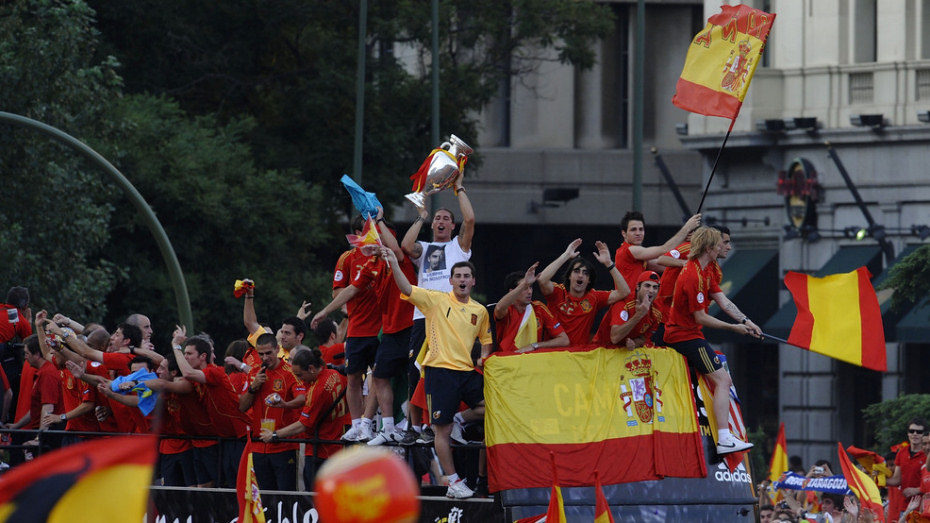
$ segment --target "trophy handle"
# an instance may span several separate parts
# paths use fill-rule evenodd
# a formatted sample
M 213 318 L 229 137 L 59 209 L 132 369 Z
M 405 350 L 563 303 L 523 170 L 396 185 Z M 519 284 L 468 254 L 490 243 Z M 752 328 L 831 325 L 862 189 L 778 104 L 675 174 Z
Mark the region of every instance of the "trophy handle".
M 450 142 L 446 141 L 447 142 L 443 142 L 440 146 L 440 148 L 448 151 L 452 146 L 452 145 Z

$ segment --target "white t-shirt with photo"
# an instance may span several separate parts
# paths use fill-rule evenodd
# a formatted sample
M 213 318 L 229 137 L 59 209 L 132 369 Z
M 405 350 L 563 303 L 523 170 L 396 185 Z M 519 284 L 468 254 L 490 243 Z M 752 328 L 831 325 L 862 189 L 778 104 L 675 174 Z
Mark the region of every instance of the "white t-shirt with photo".
M 463 251 L 457 236 L 446 242 L 430 242 L 418 241 L 422 248 L 422 253 L 420 257 L 413 261 L 418 270 L 418 286 L 425 289 L 437 290 L 449 293 L 453 289 L 450 281 L 452 265 L 462 261 L 468 261 L 471 256 L 471 251 Z M 413 319 L 418 320 L 425 316 L 415 307 Z

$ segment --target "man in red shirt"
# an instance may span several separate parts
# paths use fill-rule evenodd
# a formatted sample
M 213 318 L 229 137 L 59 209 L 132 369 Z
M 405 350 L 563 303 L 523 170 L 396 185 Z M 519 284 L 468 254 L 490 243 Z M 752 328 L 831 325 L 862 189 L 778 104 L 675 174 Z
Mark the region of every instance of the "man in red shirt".
M 582 242 L 580 238 L 570 243 L 566 250 L 540 273 L 537 280 L 542 293 L 546 298 L 548 307 L 555 315 L 568 335 L 571 345 L 583 345 L 591 343 L 591 329 L 598 311 L 619 301 L 629 294 L 630 289 L 610 258 L 609 251 L 603 242 L 596 242 L 597 250 L 594 257 L 608 269 L 616 288 L 612 291 L 601 291 L 592 289 L 596 278 L 593 264 L 585 258 L 580 257 L 577 250 Z M 551 280 L 559 268 L 569 260 L 569 265 L 565 275 L 563 284 L 553 284 Z
M 664 341 L 686 357 L 690 365 L 714 382 L 713 410 L 718 424 L 717 453 L 723 454 L 750 449 L 753 445 L 739 440 L 728 430 L 729 408 L 729 390 L 732 380 L 714 351 L 704 338 L 702 328 L 707 327 L 730 330 L 738 333 L 760 337 L 761 329 L 736 307 L 725 295 L 719 287 L 720 278 L 715 260 L 726 248 L 719 230 L 708 227 L 700 227 L 692 234 L 689 261 L 682 270 L 677 280 L 670 315 L 666 324 Z M 707 313 L 711 298 L 718 303 L 722 310 L 740 323 L 723 322 Z
M 342 436 L 346 441 L 369 441 L 372 437 L 371 418 L 376 407 L 373 396 L 366 405 L 362 392 L 363 376 L 374 363 L 379 344 L 378 335 L 383 325 L 379 298 L 374 280 L 369 279 L 366 285 L 358 287 L 352 285 L 361 279 L 363 272 L 367 271 L 377 275 L 386 270 L 383 261 L 373 255 L 377 246 L 368 251 L 367 245 L 365 250 L 354 248 L 343 253 L 337 262 L 333 278 L 333 301 L 322 310 L 334 311 L 346 304 L 349 321 L 345 349 L 347 383 L 346 398 L 352 418 L 352 428 Z M 362 236 L 366 221 L 359 215 L 353 219 L 352 228 L 356 235 Z M 326 315 L 321 310 L 311 322 L 311 328 Z
M 94 412 L 97 402 L 97 391 L 86 382 L 77 377 L 69 370 L 62 367 L 59 372 L 65 411 L 58 419 L 49 420 L 52 422 L 67 422 L 65 431 L 84 432 L 99 432 L 99 424 Z M 86 436 L 74 436 L 69 434 L 63 437 L 62 445 L 65 446 L 85 441 Z M 61 361 L 63 366 L 64 358 L 55 358 Z
M 54 422 L 55 416 L 59 416 L 64 413 L 64 407 L 58 370 L 49 361 L 44 359 L 37 335 L 31 335 L 25 339 L 25 360 L 36 372 L 30 402 L 30 408 L 28 413 L 15 423 L 6 427 L 13 429 L 27 429 L 44 431 L 50 429 L 58 430 L 64 426 L 64 422 Z M 43 451 L 58 448 L 61 441 L 61 436 L 43 435 L 41 439 Z M 26 442 L 26 445 L 35 446 L 39 445 L 39 436 Z M 13 465 L 21 461 L 17 459 L 11 459 Z
M 647 247 L 641 246 L 645 236 L 644 219 L 642 213 L 635 211 L 629 211 L 621 221 L 621 234 L 623 242 L 615 253 L 614 262 L 621 273 L 629 288 L 633 288 L 636 284 L 639 274 L 648 268 L 648 264 L 684 241 L 685 237 L 700 224 L 700 214 L 693 215 L 669 240 L 659 246 Z
M 923 438 L 927 428 L 926 422 L 920 418 L 914 418 L 908 422 L 908 445 L 898 451 L 894 461 L 895 469 L 892 477 L 887 479 L 887 485 L 891 488 L 899 488 L 902 495 L 894 497 L 895 503 L 889 502 L 888 521 L 896 521 L 900 513 L 907 505 L 912 497 L 920 495 L 921 477 L 921 466 L 925 464 L 927 457 L 923 449 Z
M 274 335 L 266 333 L 258 337 L 255 349 L 261 361 L 260 367 L 251 369 L 246 383 L 239 397 L 239 410 L 243 412 L 253 409 L 252 434 L 259 435 L 264 428 L 274 431 L 295 421 L 305 401 L 305 387 L 291 371 L 291 366 L 277 356 L 277 341 Z M 273 443 L 253 445 L 253 464 L 259 488 L 271 490 L 296 490 L 296 443 Z
M 344 339 L 339 341 L 339 328 L 335 321 L 328 317 L 318 322 L 312 329 L 319 343 L 319 349 L 326 364 L 335 366 L 344 365 L 345 361 L 345 346 Z
M 505 281 L 509 291 L 494 307 L 497 339 L 499 350 L 504 353 L 512 352 L 522 353 L 542 348 L 566 347 L 569 343 L 568 335 L 546 305 L 541 302 L 532 300 L 533 284 L 536 280 L 535 270 L 538 265 L 537 261 L 523 274 L 516 272 L 509 274 Z
M 11 341 L 17 338 L 24 339 L 32 334 L 32 312 L 29 306 L 30 297 L 27 289 L 23 287 L 12 287 L 8 292 L 5 303 L 0 303 L 0 344 L 0 365 L 10 381 L 10 387 L 13 397 L 10 401 L 18 403 L 18 398 L 23 397 L 22 402 L 26 402 L 27 392 L 20 394 L 20 391 L 31 391 L 31 382 L 32 372 L 31 368 L 24 368 L 19 353 L 19 347 Z M 20 381 L 25 371 L 26 382 L 20 387 Z M 0 419 L 4 423 L 7 419 Z M 17 409 L 18 412 L 26 409 Z
M 342 434 L 347 415 L 347 407 L 344 396 L 346 380 L 340 373 L 326 367 L 318 350 L 310 350 L 300 349 L 291 361 L 293 373 L 306 385 L 306 402 L 297 422 L 274 431 L 263 428 L 261 434 L 262 441 L 269 443 L 284 438 L 300 435 L 304 437 L 325 440 L 338 440 Z M 307 444 L 305 450 L 306 459 L 303 475 L 306 488 L 312 492 L 316 472 L 326 459 L 343 448 L 338 444 Z
M 234 489 L 238 470 L 238 463 L 245 446 L 245 439 L 251 420 L 247 415 L 239 410 L 239 399 L 222 367 L 213 364 L 213 349 L 211 343 L 202 337 L 186 338 L 186 328 L 180 327 L 174 331 L 172 345 L 182 376 L 193 384 L 194 392 L 201 402 L 205 403 L 207 413 L 215 435 L 224 438 L 237 438 L 220 442 L 220 468 L 223 473 L 219 484 Z
M 635 294 L 631 294 L 627 300 L 618 302 L 613 305 L 603 319 L 595 337 L 595 342 L 606 347 L 618 347 L 632 349 L 644 346 L 652 346 L 652 335 L 662 321 L 662 315 L 654 303 L 656 297 L 660 287 L 658 274 L 653 271 L 644 271 L 639 275 Z

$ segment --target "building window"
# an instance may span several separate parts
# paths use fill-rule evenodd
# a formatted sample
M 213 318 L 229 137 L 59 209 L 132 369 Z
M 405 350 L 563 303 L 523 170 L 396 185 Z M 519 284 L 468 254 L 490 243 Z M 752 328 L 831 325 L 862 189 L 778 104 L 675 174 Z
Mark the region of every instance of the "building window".
M 862 73 L 849 73 L 849 104 L 873 103 L 873 76 L 871 72 L 864 72 Z
M 930 69 L 918 69 L 916 72 L 916 100 L 925 100 L 930 99 Z
M 876 25 L 877 11 L 877 4 L 876 0 L 855 0 L 854 7 L 854 11 L 851 18 L 853 22 L 853 58 L 855 63 L 876 62 L 876 51 L 877 29 Z

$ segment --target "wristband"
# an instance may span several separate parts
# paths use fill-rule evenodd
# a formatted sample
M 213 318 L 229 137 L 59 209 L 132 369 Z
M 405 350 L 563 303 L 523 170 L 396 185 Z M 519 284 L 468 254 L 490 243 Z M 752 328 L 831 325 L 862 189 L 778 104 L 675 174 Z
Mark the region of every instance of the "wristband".
M 533 350 L 537 350 L 539 347 L 539 343 L 537 342 L 535 342 L 531 344 Z
M 248 296 L 248 295 L 243 298 L 247 299 L 254 299 L 254 296 Z
M 744 317 L 741 321 L 740 319 L 740 324 L 746 324 L 749 320 L 748 316 L 744 316 Z
M 67 421 L 67 419 L 66 414 L 61 414 L 60 417 L 60 421 L 65 422 L 63 421 Z
M 275 442 L 279 439 L 276 431 L 273 431 L 272 434 L 272 441 L 276 441 Z
M 377 218 L 376 223 L 381 223 L 385 222 L 384 218 L 383 217 L 378 219 Z
M 174 345 L 173 346 L 173 350 L 179 350 L 183 351 L 183 347 L 180 345 L 176 344 Z
M 615 263 L 611 263 L 611 265 L 607 267 L 608 272 L 609 272 L 616 267 L 616 265 Z
M 61 338 L 64 340 L 66 340 L 70 337 L 71 333 L 70 329 L 67 330 L 63 329 L 62 332 Z
M 417 216 L 415 223 L 418 222 L 422 222 L 424 223 L 428 220 L 426 219 L 425 219 L 421 216 Z
M 246 372 L 249 368 L 248 364 L 244 363 L 241 363 L 240 368 L 243 372 Z

